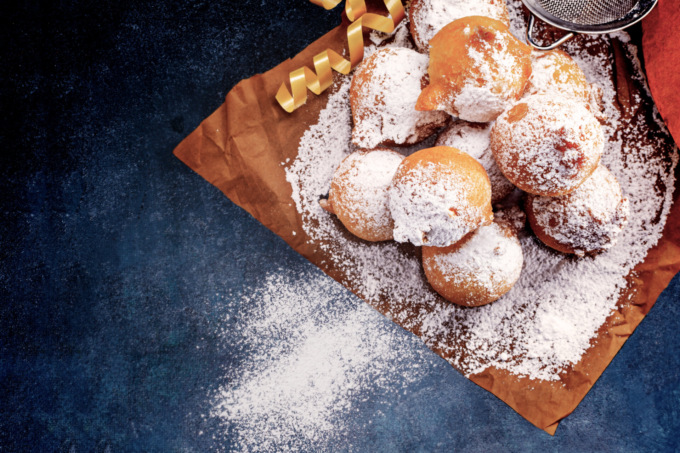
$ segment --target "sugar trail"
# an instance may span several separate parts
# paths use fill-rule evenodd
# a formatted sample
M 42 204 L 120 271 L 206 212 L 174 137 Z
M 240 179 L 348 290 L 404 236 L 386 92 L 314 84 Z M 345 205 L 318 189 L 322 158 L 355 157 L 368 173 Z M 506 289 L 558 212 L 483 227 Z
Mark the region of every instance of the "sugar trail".
M 410 384 L 422 378 L 425 371 L 437 366 L 436 356 L 419 347 L 417 339 L 388 322 L 370 307 L 358 300 L 338 284 L 316 270 L 299 275 L 280 270 L 267 276 L 260 287 L 251 289 L 236 303 L 244 309 L 224 332 L 225 346 L 244 354 L 248 359 L 227 369 L 225 378 L 227 382 L 214 397 L 213 416 L 218 417 L 233 436 L 231 447 L 238 451 L 329 451 L 331 445 L 346 445 L 346 439 L 352 436 L 346 423 L 366 398 L 380 396 L 389 401 Z

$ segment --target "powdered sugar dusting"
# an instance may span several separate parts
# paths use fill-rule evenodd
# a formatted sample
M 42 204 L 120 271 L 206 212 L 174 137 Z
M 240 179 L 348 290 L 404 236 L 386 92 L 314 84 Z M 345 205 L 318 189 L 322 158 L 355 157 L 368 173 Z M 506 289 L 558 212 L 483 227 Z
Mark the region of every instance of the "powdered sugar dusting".
M 384 33 L 377 30 L 370 30 L 369 38 L 373 46 L 389 45 L 391 47 L 397 47 L 413 49 L 414 47 L 410 39 L 409 26 L 410 23 L 408 13 L 395 28 L 392 33 Z M 369 48 L 365 50 L 365 57 L 369 55 L 366 50 L 374 50 Z M 408 11 L 408 4 L 406 8 Z
M 394 181 L 388 190 L 388 203 L 394 222 L 394 239 L 399 242 L 410 242 L 416 246 L 429 245 L 441 247 L 450 245 L 458 241 L 464 236 L 475 229 L 485 221 L 485 213 L 480 207 L 469 203 L 469 192 L 481 184 L 474 176 L 452 171 L 446 165 L 426 159 L 417 160 L 408 168 L 402 165 L 395 175 Z
M 582 101 L 587 99 L 586 88 L 585 84 L 579 84 L 569 72 L 571 68 L 569 59 L 559 52 L 555 51 L 550 52 L 536 51 L 532 51 L 532 73 L 529 79 L 526 94 L 548 93 L 555 92 L 567 96 L 573 96 Z
M 503 287 L 509 282 L 514 282 L 519 278 L 523 262 L 522 250 L 519 242 L 515 236 L 507 235 L 497 223 L 492 224 L 478 228 L 462 246 L 451 253 L 443 253 L 434 255 L 432 263 L 423 262 L 424 266 L 436 266 L 444 276 L 445 281 L 456 283 L 460 286 L 473 279 L 476 286 L 484 288 L 491 298 L 498 298 L 503 293 L 498 293 L 498 288 Z
M 394 301 L 418 300 L 422 298 L 421 294 L 430 292 L 424 278 L 409 279 L 408 285 L 388 285 L 390 281 L 397 281 L 407 276 L 423 275 L 420 263 L 415 257 L 405 255 L 396 243 L 390 242 L 369 244 L 348 239 L 331 214 L 322 209 L 317 201 L 328 193 L 333 173 L 342 160 L 355 149 L 350 140 L 351 132 L 351 118 L 349 104 L 349 78 L 345 78 L 339 84 L 336 92 L 331 94 L 326 107 L 321 113 L 317 124 L 311 126 L 301 139 L 297 157 L 286 171 L 286 177 L 293 189 L 292 197 L 303 219 L 303 228 L 315 245 L 330 255 L 336 268 L 342 272 L 345 282 L 358 282 L 365 297 L 377 304 L 383 296 L 389 295 Z M 388 314 L 394 319 L 406 321 L 408 316 L 396 305 Z
M 476 77 L 471 77 L 467 83 L 453 99 L 454 112 L 449 112 L 465 120 L 476 122 L 489 122 L 495 119 L 517 99 L 518 94 L 515 87 L 525 85 L 521 80 L 524 72 L 519 68 L 521 61 L 508 50 L 509 39 L 515 39 L 507 33 L 498 31 L 493 41 L 479 40 L 481 48 L 469 47 L 468 54 L 472 61 L 473 72 Z
M 612 248 L 626 224 L 629 213 L 629 204 L 627 199 L 623 199 L 619 184 L 604 166 L 600 166 L 577 190 L 565 196 L 559 197 L 533 197 L 528 201 L 537 224 L 552 239 L 574 251 L 577 255 Z
M 537 51 L 532 51 L 532 73 L 524 96 L 543 93 L 550 93 L 573 98 L 582 103 L 599 119 L 605 119 L 600 110 L 601 90 L 598 85 L 592 86 L 588 84 L 583 73 L 576 63 L 565 53 L 559 50 L 554 50 L 549 52 Z
M 598 163 L 604 148 L 604 138 L 601 125 L 595 117 L 583 104 L 562 96 L 556 93 L 534 95 L 527 97 L 500 116 L 494 125 L 491 134 L 491 147 L 497 163 L 508 179 L 521 189 L 534 194 L 554 196 L 572 191 L 580 185 L 592 172 Z
M 527 231 L 520 236 L 525 264 L 519 280 L 510 292 L 492 304 L 474 309 L 463 309 L 442 302 L 424 280 L 419 261 L 414 254 L 394 243 L 368 244 L 349 238 L 328 213 L 318 207 L 318 199 L 328 193 L 332 172 L 350 150 L 350 121 L 346 79 L 330 98 L 316 125 L 311 126 L 301 139 L 297 158 L 286 170 L 298 211 L 302 214 L 304 230 L 317 247 L 324 251 L 343 281 L 373 305 L 408 329 L 417 331 L 428 346 L 442 352 L 454 366 L 467 375 L 483 372 L 491 366 L 536 379 L 559 380 L 561 373 L 580 360 L 598 330 L 615 307 L 620 293 L 626 286 L 625 277 L 660 239 L 672 199 L 677 149 L 670 147 L 662 131 L 653 132 L 655 139 L 647 138 L 650 133 L 643 112 L 651 107 L 638 98 L 632 98 L 633 108 L 623 117 L 618 110 L 609 57 L 589 49 L 598 38 L 585 37 L 568 45 L 567 50 L 582 68 L 589 83 L 596 83 L 603 88 L 603 103 L 608 120 L 604 126 L 605 148 L 602 160 L 619 181 L 630 202 L 630 220 L 615 246 L 598 256 L 578 259 L 549 250 Z
M 280 271 L 267 276 L 261 287 L 249 289 L 238 303 L 247 311 L 231 322 L 230 328 L 223 333 L 225 346 L 248 355 L 249 360 L 227 369 L 226 383 L 214 397 L 212 415 L 218 417 L 233 434 L 232 446 L 239 451 L 329 451 L 329 444 L 343 444 L 352 434 L 345 423 L 367 392 L 389 398 L 423 377 L 424 371 L 436 365 L 416 344 L 417 339 L 384 322 L 378 313 L 354 298 L 336 283 L 317 272 L 294 276 L 290 272 Z
M 528 23 L 523 12 L 523 5 L 521 1 L 517 0 L 507 0 L 507 8 L 510 21 L 510 30 L 513 36 L 522 42 L 526 43 L 526 32 Z
M 492 188 L 492 203 L 497 203 L 508 195 L 514 190 L 514 186 L 508 181 L 501 171 L 496 162 L 490 147 L 490 133 L 493 123 L 469 123 L 462 121 L 456 121 L 439 134 L 436 143 L 437 146 L 448 146 L 456 148 L 468 154 L 479 162 L 483 166 L 489 177 Z
M 414 39 L 417 47 L 422 51 L 427 51 L 429 43 L 433 36 L 449 23 L 460 18 L 470 16 L 485 16 L 508 23 L 508 14 L 504 0 L 414 0 L 411 5 L 411 14 L 412 28 L 415 32 Z
M 349 230 L 358 236 L 368 240 L 384 240 L 391 239 L 392 235 L 393 222 L 388 207 L 387 190 L 397 169 L 403 158 L 401 154 L 385 149 L 378 149 L 367 152 L 358 151 L 351 154 L 343 161 L 334 174 L 329 200 L 332 209 Z
M 442 112 L 421 112 L 415 110 L 415 105 L 422 88 L 421 83 L 427 72 L 428 58 L 414 50 L 397 47 L 387 47 L 374 51 L 358 68 L 351 86 L 352 110 L 355 125 L 351 139 L 357 146 L 369 149 L 385 143 L 406 144 L 413 144 L 428 136 L 436 129 L 445 123 L 447 116 Z

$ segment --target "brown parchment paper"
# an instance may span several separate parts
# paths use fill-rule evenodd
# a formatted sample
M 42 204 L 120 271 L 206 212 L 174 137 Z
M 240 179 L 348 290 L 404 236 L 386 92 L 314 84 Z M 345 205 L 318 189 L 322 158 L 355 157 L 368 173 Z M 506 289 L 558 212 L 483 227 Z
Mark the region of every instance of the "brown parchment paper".
M 307 104 L 289 115 L 275 101 L 274 96 L 280 84 L 287 79 L 289 72 L 303 65 L 309 65 L 314 55 L 327 48 L 341 49 L 346 39 L 346 22 L 316 41 L 294 58 L 285 61 L 273 69 L 240 82 L 228 93 L 225 103 L 210 116 L 175 149 L 175 155 L 300 253 L 330 276 L 342 283 L 361 298 L 368 299 L 350 282 L 344 281 L 340 272 L 325 253 L 311 242 L 302 227 L 302 220 L 291 197 L 292 190 L 285 178 L 283 162 L 296 157 L 299 140 L 310 125 L 315 124 L 321 109 L 327 104 L 328 92 L 318 96 L 310 94 Z M 590 348 L 579 363 L 562 374 L 560 382 L 539 381 L 513 375 L 506 371 L 492 368 L 469 379 L 497 396 L 533 424 L 551 434 L 555 432 L 558 422 L 573 411 L 653 305 L 660 294 L 680 268 L 680 209 L 677 202 L 678 194 L 676 189 L 674 205 L 668 218 L 662 238 L 627 278 L 630 284 L 620 297 L 617 308 L 600 329 Z M 608 49 L 616 63 L 615 73 L 619 103 L 624 110 L 634 95 L 647 96 L 631 76 L 629 63 L 620 48 Z M 387 306 L 375 303 L 374 307 L 385 315 Z M 443 358 L 448 358 L 445 351 L 435 350 Z M 416 249 L 405 247 L 409 253 L 417 253 Z M 418 336 L 417 327 L 411 330 Z

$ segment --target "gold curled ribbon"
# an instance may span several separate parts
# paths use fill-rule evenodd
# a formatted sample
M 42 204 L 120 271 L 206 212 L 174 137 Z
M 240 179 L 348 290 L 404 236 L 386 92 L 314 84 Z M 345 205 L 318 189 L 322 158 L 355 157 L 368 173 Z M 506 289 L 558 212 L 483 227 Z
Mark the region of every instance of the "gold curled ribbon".
M 312 3 L 323 7 L 327 10 L 329 10 L 334 8 L 343 0 L 310 0 L 311 2 Z
M 346 59 L 331 49 L 327 49 L 313 57 L 314 71 L 306 66 L 292 71 L 289 75 L 292 95 L 283 83 L 276 94 L 276 99 L 285 111 L 290 113 L 306 103 L 307 99 L 307 89 L 318 95 L 332 84 L 332 69 L 342 74 L 347 74 L 363 60 L 364 50 L 363 28 L 367 28 L 390 34 L 404 17 L 405 13 L 403 5 L 400 0 L 383 0 L 390 16 L 383 16 L 367 12 L 365 0 L 346 0 L 345 7 L 346 14 L 351 23 L 347 29 L 348 44 L 350 59 Z M 341 0 L 309 0 L 315 4 L 330 9 L 339 4 Z

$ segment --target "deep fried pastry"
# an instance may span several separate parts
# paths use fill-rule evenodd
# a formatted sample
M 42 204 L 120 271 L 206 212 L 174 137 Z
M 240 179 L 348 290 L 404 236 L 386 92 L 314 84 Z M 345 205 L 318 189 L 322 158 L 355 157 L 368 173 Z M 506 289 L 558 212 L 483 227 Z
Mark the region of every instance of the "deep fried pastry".
M 423 247 L 422 254 L 423 267 L 428 282 L 442 297 L 456 304 L 471 307 L 485 305 L 498 299 L 509 291 L 520 277 L 523 265 L 523 255 L 521 245 L 514 230 L 502 222 L 495 222 L 487 226 L 483 226 L 471 233 L 458 243 L 448 247 Z
M 428 69 L 430 83 L 419 96 L 416 109 L 425 111 L 442 110 L 467 121 L 478 122 L 486 122 L 493 121 L 506 109 L 516 102 L 523 93 L 528 79 L 531 73 L 531 48 L 519 41 L 511 34 L 507 25 L 497 20 L 479 16 L 471 16 L 456 20 L 443 28 L 430 42 L 430 61 Z
M 505 0 L 414 0 L 410 3 L 409 14 L 410 30 L 417 48 L 426 53 L 429 49 L 429 42 L 444 26 L 458 19 L 469 16 L 483 16 L 499 20 L 509 26 L 509 20 L 507 6 Z
M 606 167 L 600 165 L 591 176 L 576 190 L 565 196 L 553 197 L 529 196 L 526 205 L 527 215 L 532 229 L 538 238 L 548 246 L 561 252 L 575 254 L 580 256 L 605 250 L 613 246 L 627 222 L 629 211 L 629 201 L 623 197 L 619 183 Z
M 578 188 L 592 173 L 597 167 L 604 148 L 604 137 L 600 123 L 585 106 L 568 98 L 552 93 L 548 95 L 535 95 L 527 97 L 501 115 L 491 129 L 491 149 L 499 167 L 507 178 L 517 187 L 532 194 L 547 196 L 557 196 L 566 194 Z
M 401 242 L 409 241 L 415 245 L 447 246 L 453 244 L 475 229 L 492 221 L 493 215 L 491 204 L 491 187 L 488 176 L 481 165 L 474 158 L 455 148 L 441 146 L 421 150 L 405 158 L 399 167 L 388 190 L 389 206 L 394 222 L 394 240 Z
M 350 102 L 354 126 L 352 134 L 352 142 L 359 147 L 370 149 L 380 145 L 405 145 L 414 144 L 430 136 L 439 128 L 445 125 L 450 117 L 443 112 L 424 112 L 415 110 L 416 101 L 425 82 L 428 58 L 412 49 L 402 48 L 383 48 L 376 51 L 361 64 L 354 75 L 350 88 Z
M 599 86 L 588 84 L 585 75 L 579 66 L 568 54 L 561 50 L 556 49 L 548 52 L 536 51 L 532 52 L 532 73 L 528 82 L 525 95 L 554 93 L 571 98 L 583 103 L 599 120 L 604 118 L 601 105 L 602 92 Z
M 387 204 L 387 188 L 390 184 L 393 176 L 404 157 L 397 152 L 387 149 L 378 149 L 370 151 L 359 150 L 353 153 L 344 159 L 334 173 L 329 194 L 328 200 L 322 200 L 322 207 L 336 216 L 351 233 L 366 241 L 383 241 L 392 239 L 393 222 Z

